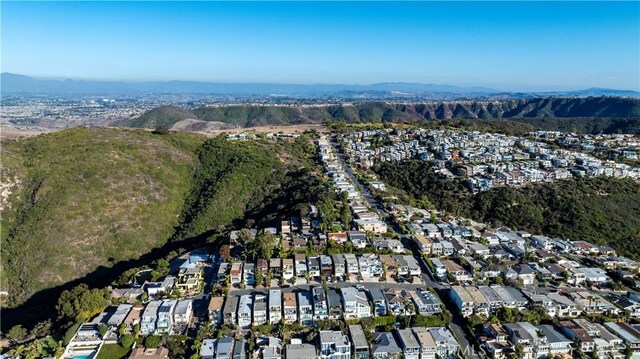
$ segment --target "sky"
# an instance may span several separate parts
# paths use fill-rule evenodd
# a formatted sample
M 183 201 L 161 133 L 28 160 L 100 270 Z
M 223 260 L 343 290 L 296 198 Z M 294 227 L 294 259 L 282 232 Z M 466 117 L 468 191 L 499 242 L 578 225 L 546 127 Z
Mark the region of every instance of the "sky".
M 189 80 L 223 82 L 243 82 L 365 84 L 384 82 L 406 82 L 490 87 L 505 90 L 567 90 L 594 87 L 640 90 L 640 1 L 617 2 L 187 2 L 15 2 L 1 1 L 1 71 L 46 78 L 141 81 L 154 80 Z

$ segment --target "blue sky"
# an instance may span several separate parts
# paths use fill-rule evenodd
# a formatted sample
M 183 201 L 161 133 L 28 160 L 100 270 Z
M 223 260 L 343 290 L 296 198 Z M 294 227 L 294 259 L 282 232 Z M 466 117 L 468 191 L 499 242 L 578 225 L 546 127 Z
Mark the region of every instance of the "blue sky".
M 640 2 L 351 2 L 345 3 L 251 2 L 179 2 L 44 2 L 2 2 L 1 29 L 2 71 L 45 77 L 141 81 L 146 80 L 190 80 L 236 82 L 317 83 L 365 84 L 379 82 L 411 82 L 485 86 L 513 90 L 552 90 L 603 87 L 640 90 Z

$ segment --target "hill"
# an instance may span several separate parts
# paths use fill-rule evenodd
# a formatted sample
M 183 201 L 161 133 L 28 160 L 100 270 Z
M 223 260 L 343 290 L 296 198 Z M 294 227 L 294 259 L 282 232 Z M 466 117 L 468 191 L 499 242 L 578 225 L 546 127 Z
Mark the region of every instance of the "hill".
M 160 107 L 152 110 L 135 119 L 123 121 L 122 126 L 152 128 L 157 124 L 172 125 L 194 115 L 197 120 L 219 122 L 245 127 L 264 125 L 276 125 L 310 123 L 320 123 L 329 121 L 362 122 L 392 122 L 419 123 L 431 120 L 464 119 L 489 120 L 496 119 L 506 119 L 530 122 L 541 127 L 547 126 L 546 119 L 558 122 L 554 125 L 570 127 L 572 118 L 605 118 L 612 123 L 624 120 L 632 123 L 626 127 L 637 129 L 640 118 L 640 99 L 609 97 L 588 97 L 586 98 L 545 98 L 493 101 L 460 101 L 413 103 L 413 104 L 372 102 L 350 105 L 282 106 L 256 105 L 232 105 L 206 106 L 187 111 L 179 111 L 174 107 Z M 600 127 L 606 129 L 614 125 Z M 591 128 L 598 126 L 586 125 Z
M 447 180 L 440 178 L 432 171 L 428 162 L 422 161 L 409 161 L 401 163 L 386 163 L 376 169 L 382 180 L 405 192 L 415 204 L 425 207 L 431 206 L 445 210 L 453 215 L 464 216 L 496 226 L 506 226 L 535 233 L 557 236 L 575 240 L 582 239 L 601 245 L 608 244 L 622 253 L 636 259 L 640 257 L 640 184 L 628 179 L 602 178 L 590 178 L 566 180 L 553 183 L 533 184 L 521 188 L 499 187 L 473 196 L 460 180 Z
M 219 138 L 209 139 L 184 133 L 160 135 L 145 131 L 96 128 L 76 128 L 22 140 L 4 142 L 2 168 L 3 186 L 1 247 L 2 253 L 2 288 L 8 290 L 9 295 L 3 303 L 5 318 L 19 318 L 25 314 L 35 314 L 33 308 L 50 309 L 61 290 L 80 283 L 105 286 L 129 268 L 164 255 L 178 246 L 188 246 L 217 238 L 228 226 L 280 220 L 264 209 L 284 185 L 299 182 L 320 184 L 313 173 L 311 160 L 315 153 L 313 144 L 304 136 L 294 141 L 269 141 L 265 140 L 234 142 Z M 312 202 L 325 192 L 312 190 L 285 198 L 284 205 L 292 209 L 302 203 Z M 5 307 L 18 307 L 13 313 Z M 255 217 L 244 215 L 255 212 Z

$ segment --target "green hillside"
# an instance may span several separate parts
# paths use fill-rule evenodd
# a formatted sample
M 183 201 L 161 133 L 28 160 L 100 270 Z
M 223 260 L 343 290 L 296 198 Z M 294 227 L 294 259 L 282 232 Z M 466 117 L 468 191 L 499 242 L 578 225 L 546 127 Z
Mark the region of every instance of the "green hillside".
M 2 284 L 9 292 L 8 305 L 19 304 L 36 292 L 77 278 L 94 270 L 99 266 L 137 257 L 165 243 L 177 225 L 184 198 L 191 186 L 191 171 L 197 160 L 192 152 L 204 139 L 183 134 L 169 138 L 145 132 L 89 128 L 77 128 L 19 141 L 3 143 L 2 173 L 10 173 L 21 182 L 14 187 L 2 217 Z
M 127 123 L 129 127 L 140 128 L 153 128 L 161 126 L 169 127 L 175 123 L 187 119 L 196 119 L 197 117 L 195 114 L 185 109 L 175 106 L 160 106 L 149 111 L 134 119 L 128 121 Z
M 474 196 L 465 187 L 461 180 L 447 180 L 439 178 L 430 168 L 429 162 L 421 161 L 409 161 L 401 163 L 386 163 L 376 169 L 382 180 L 403 191 L 414 204 L 426 207 L 432 206 L 446 211 L 454 215 L 466 216 L 496 226 L 506 226 L 531 232 L 563 237 L 576 240 L 581 239 L 598 244 L 608 244 L 625 254 L 640 259 L 640 184 L 628 179 L 600 178 L 589 178 L 559 181 L 555 183 L 534 184 L 520 188 L 508 187 L 495 188 Z
M 361 123 L 372 122 L 426 123 L 435 120 L 465 119 L 478 122 L 503 120 L 506 125 L 511 123 L 518 127 L 523 127 L 523 123 L 534 129 L 551 130 L 561 130 L 592 133 L 640 133 L 640 100 L 627 98 L 605 97 L 589 97 L 585 98 L 546 98 L 516 99 L 496 101 L 462 101 L 407 103 L 368 102 L 353 104 L 305 106 L 301 105 L 282 106 L 276 105 L 229 105 L 205 106 L 189 110 L 171 106 L 163 106 L 152 110 L 134 119 L 124 121 L 119 124 L 128 127 L 153 128 L 159 125 L 168 126 L 187 118 L 211 122 L 219 122 L 242 127 L 333 122 Z
M 190 241 L 210 239 L 233 225 L 262 222 L 266 219 L 280 220 L 267 210 L 285 185 L 299 182 L 320 184 L 311 160 L 315 153 L 315 147 L 308 137 L 303 136 L 293 141 L 273 141 L 263 140 L 235 142 L 220 138 L 209 139 L 184 133 L 156 134 L 147 131 L 94 128 L 76 128 L 23 140 L 3 142 L 2 182 L 11 184 L 2 219 L 2 288 L 8 290 L 9 296 L 2 306 L 15 307 L 29 301 L 26 310 L 32 305 L 52 305 L 64 284 L 88 280 L 90 285 L 105 286 L 142 257 L 146 258 L 157 249 L 158 253 L 172 243 L 189 246 Z M 289 209 L 314 200 L 324 192 L 310 190 L 286 197 L 283 202 Z

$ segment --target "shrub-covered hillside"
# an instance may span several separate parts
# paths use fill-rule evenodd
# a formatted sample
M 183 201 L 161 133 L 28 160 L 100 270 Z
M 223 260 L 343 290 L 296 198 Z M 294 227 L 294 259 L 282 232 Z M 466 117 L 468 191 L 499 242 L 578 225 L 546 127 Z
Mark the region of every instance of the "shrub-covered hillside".
M 277 194 L 281 185 L 297 181 L 315 181 L 310 160 L 315 153 L 313 143 L 304 136 L 294 141 L 259 141 L 234 142 L 221 138 L 210 139 L 185 133 L 155 134 L 145 131 L 96 128 L 77 128 L 31 138 L 3 143 L 2 180 L 2 288 L 8 290 L 9 295 L 3 306 L 18 306 L 43 289 L 57 288 L 71 281 L 92 278 L 91 273 L 134 260 L 168 244 L 187 242 L 194 238 L 206 239 L 231 225 L 246 222 L 245 212 L 257 213 L 263 218 L 275 218 L 262 211 Z M 287 198 L 291 206 L 313 200 L 320 192 L 309 191 Z M 51 292 L 51 304 L 57 299 L 56 292 Z M 102 270 L 116 278 L 120 274 Z
M 401 163 L 386 163 L 376 169 L 382 180 L 395 187 L 404 191 L 418 205 L 425 207 L 431 206 L 445 210 L 454 215 L 466 216 L 496 226 L 507 226 L 521 230 L 578 240 L 582 239 L 598 244 L 608 244 L 625 254 L 640 259 L 640 184 L 629 179 L 593 178 L 559 181 L 555 183 L 535 184 L 520 188 L 508 187 L 495 188 L 474 196 L 468 191 L 460 180 L 445 180 L 435 175 L 427 161 L 409 161 Z
M 177 225 L 184 198 L 190 189 L 192 168 L 197 160 L 192 151 L 204 140 L 193 136 L 179 135 L 168 138 L 141 131 L 129 131 L 89 128 L 79 128 L 3 144 L 3 157 L 11 157 L 11 161 L 3 161 L 2 173 L 10 173 L 16 181 L 6 202 L 2 218 L 2 285 L 9 291 L 8 304 L 18 304 L 39 290 L 55 286 L 93 271 L 99 266 L 133 258 L 163 244 Z

